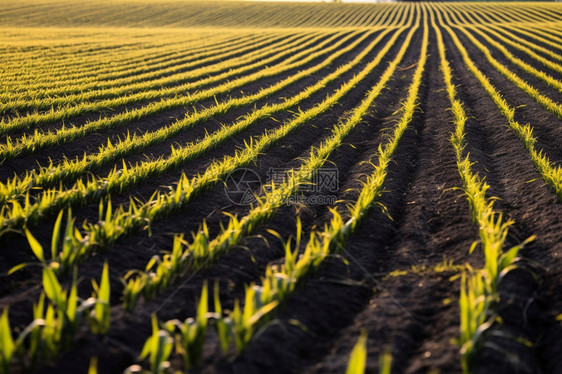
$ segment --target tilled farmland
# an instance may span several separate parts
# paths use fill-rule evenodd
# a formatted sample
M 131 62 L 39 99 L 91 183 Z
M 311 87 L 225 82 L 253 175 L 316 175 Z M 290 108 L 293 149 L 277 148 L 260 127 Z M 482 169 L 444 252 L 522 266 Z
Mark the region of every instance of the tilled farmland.
M 0 24 L 0 373 L 365 373 L 562 373 L 562 5 L 551 3 L 386 3 L 368 4 L 106 0 L 99 1 L 27 0 L 1 3 Z

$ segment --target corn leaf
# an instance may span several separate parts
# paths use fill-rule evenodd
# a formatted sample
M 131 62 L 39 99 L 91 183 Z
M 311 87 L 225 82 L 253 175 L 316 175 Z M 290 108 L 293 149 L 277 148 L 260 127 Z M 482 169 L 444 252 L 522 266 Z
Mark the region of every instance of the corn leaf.
M 9 372 L 9 367 L 15 350 L 15 346 L 9 324 L 8 310 L 9 309 L 5 308 L 0 319 L 0 369 L 4 372 Z
M 63 210 L 61 210 L 55 222 L 51 244 L 51 259 L 55 259 L 57 256 L 57 249 L 59 245 L 60 235 L 60 229 L 61 223 L 63 216 Z
M 365 372 L 367 353 L 366 347 L 367 337 L 367 333 L 364 329 L 361 333 L 359 338 L 352 351 L 346 372 L 346 374 L 364 374 Z
M 46 295 L 57 307 L 61 308 L 63 303 L 62 289 L 60 284 L 53 270 L 48 267 L 44 267 L 43 272 L 43 287 Z
M 43 248 L 41 245 L 35 238 L 27 228 L 24 230 L 29 244 L 32 250 L 35 255 L 40 261 L 44 263 L 45 261 L 44 257 Z

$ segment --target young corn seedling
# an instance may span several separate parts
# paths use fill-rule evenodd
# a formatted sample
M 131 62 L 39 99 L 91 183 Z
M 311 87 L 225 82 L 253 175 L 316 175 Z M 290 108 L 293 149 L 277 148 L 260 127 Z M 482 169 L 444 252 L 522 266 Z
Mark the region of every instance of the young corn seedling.
M 90 364 L 88 370 L 88 374 L 98 374 L 98 361 L 97 357 L 92 357 L 90 360 Z
M 232 334 L 234 337 L 235 347 L 237 352 L 241 352 L 247 347 L 260 323 L 263 323 L 263 318 L 279 305 L 279 301 L 269 301 L 269 295 L 263 292 L 263 288 L 252 283 L 245 288 L 245 301 L 244 308 L 240 307 L 240 303 L 237 298 L 234 308 L 230 316 L 232 329 Z
M 127 273 L 122 281 L 125 285 L 123 293 L 123 306 L 126 311 L 133 311 L 137 304 L 142 292 L 146 286 L 146 282 L 147 278 L 142 276 L 131 276 L 138 271 L 131 271 Z
M 103 335 L 107 333 L 110 323 L 110 286 L 108 265 L 106 261 L 104 265 L 102 273 L 101 281 L 99 285 L 93 279 L 92 282 L 94 292 L 92 296 L 93 302 L 95 303 L 93 309 L 90 314 L 90 320 L 92 331 L 95 334 Z
M 150 373 L 155 374 L 165 373 L 170 366 L 170 364 L 168 360 L 173 350 L 174 344 L 173 334 L 167 330 L 162 330 L 159 328 L 157 319 L 154 314 L 152 317 L 152 334 L 146 342 L 139 358 L 142 359 L 149 357 L 150 367 Z M 142 372 L 138 366 L 136 365 L 124 371 L 127 373 Z
M 161 328 L 158 327 L 158 323 L 155 315 L 152 316 L 152 322 L 153 332 L 146 342 L 140 357 L 141 360 L 149 356 L 151 372 L 154 374 L 166 372 L 170 365 L 168 360 L 175 348 L 175 352 L 180 355 L 183 359 L 185 369 L 190 369 L 199 366 L 202 358 L 204 340 L 207 330 L 209 319 L 216 315 L 208 312 L 208 304 L 209 300 L 207 283 L 205 283 L 202 288 L 195 318 L 189 318 L 182 322 L 176 319 L 165 322 Z M 142 368 L 136 364 L 126 369 L 126 373 L 134 373 L 143 372 Z
M 7 307 L 3 312 L 0 318 L 0 373 L 5 374 L 9 373 L 11 364 L 16 350 L 16 346 L 14 341 L 12 335 L 9 323 L 8 312 Z
M 385 350 L 379 357 L 379 373 L 382 374 L 391 374 L 392 360 L 392 355 L 390 350 Z
M 227 354 L 229 350 L 230 344 L 234 338 L 232 332 L 231 320 L 223 317 L 222 307 L 220 302 L 219 287 L 219 283 L 220 282 L 216 281 L 214 287 L 214 295 L 213 299 L 214 305 L 214 316 L 216 320 L 216 325 L 218 336 L 220 341 L 221 347 L 223 354 Z
M 461 278 L 461 290 L 459 302 L 461 324 L 460 329 L 461 362 L 463 373 L 470 373 L 474 355 L 483 344 L 483 334 L 495 321 L 496 317 L 492 310 L 492 305 L 495 301 L 490 288 L 490 282 L 486 280 L 487 274 L 485 270 L 473 273 L 468 276 L 463 272 Z
M 244 305 L 242 309 L 239 299 L 235 300 L 234 309 L 228 317 L 221 320 L 221 324 L 217 324 L 224 352 L 230 338 L 234 340 L 236 352 L 240 352 L 244 350 L 255 335 L 259 327 L 264 325 L 271 313 L 287 296 L 293 292 L 299 281 L 312 269 L 316 269 L 328 253 L 329 241 L 325 244 L 316 239 L 316 235 L 312 234 L 310 239 L 302 254 L 299 257 L 299 250 L 302 234 L 302 226 L 300 220 L 297 220 L 297 231 L 295 243 L 295 249 L 292 248 L 291 239 L 284 241 L 285 257 L 285 263 L 280 266 L 268 264 L 262 282 L 262 286 L 251 284 L 246 286 Z M 215 300 L 216 309 L 220 310 L 220 303 Z
M 180 344 L 176 347 L 181 356 L 183 357 L 185 369 L 190 369 L 200 365 L 202 357 L 204 340 L 207 330 L 209 316 L 208 309 L 208 288 L 206 282 L 202 288 L 201 294 L 195 318 L 188 318 L 182 323 L 176 320 L 167 322 L 166 325 L 175 325 L 179 330 L 179 340 Z
M 28 230 L 26 230 L 26 235 L 33 251 L 43 265 L 42 278 L 43 292 L 38 303 L 34 307 L 34 313 L 35 321 L 44 320 L 44 324 L 39 324 L 35 327 L 41 326 L 41 334 L 32 333 L 30 338 L 43 340 L 43 346 L 47 348 L 47 358 L 55 354 L 59 345 L 65 345 L 66 343 L 63 338 L 68 340 L 76 331 L 80 322 L 82 310 L 88 306 L 87 304 L 79 307 L 79 301 L 77 293 L 77 270 L 74 271 L 73 279 L 70 291 L 63 290 L 57 276 L 58 263 L 55 261 L 49 263 L 45 261 L 43 253 L 43 248 Z M 54 235 L 52 246 L 53 251 L 57 246 L 58 242 L 58 235 Z M 44 315 L 45 305 L 43 295 L 46 295 L 50 302 Z M 30 345 L 39 348 L 38 341 Z M 58 223 L 60 223 L 61 214 L 59 216 Z M 32 348 L 31 353 L 35 352 Z M 58 233 L 57 229 L 54 233 Z
M 178 235 L 174 237 L 173 247 L 171 252 L 166 254 L 161 257 L 156 255 L 148 262 L 144 271 L 134 270 L 127 273 L 122 280 L 125 285 L 123 293 L 124 297 L 124 306 L 127 311 L 133 311 L 142 293 L 145 300 L 149 301 L 161 291 L 168 288 L 173 281 L 185 271 L 193 257 L 203 255 L 204 248 L 208 247 L 208 230 L 206 224 L 204 223 L 201 230 L 194 237 L 194 242 L 188 249 L 196 249 L 198 253 L 196 254 L 187 250 L 186 243 L 183 239 L 183 235 Z
M 346 374 L 364 374 L 366 370 L 367 354 L 367 339 L 368 335 L 366 330 L 362 330 L 358 340 L 354 346 L 349 359 Z M 379 355 L 379 374 L 391 374 L 392 356 L 388 349 Z
M 84 315 L 91 313 L 91 309 L 97 307 L 97 300 L 91 298 L 86 300 L 80 300 L 77 293 L 77 273 L 75 269 L 73 280 L 70 291 L 63 290 L 53 270 L 46 266 L 43 271 L 43 287 L 44 291 L 39 300 L 34 306 L 34 321 L 30 326 L 29 339 L 30 349 L 29 353 L 33 356 L 38 356 L 36 361 L 41 360 L 50 360 L 59 354 L 60 350 L 68 347 L 80 325 Z M 45 294 L 50 302 L 45 308 Z
M 78 229 L 74 227 L 74 221 L 70 208 L 67 214 L 67 220 L 64 232 L 62 230 L 62 226 L 63 210 L 60 211 L 54 226 L 51 242 L 51 246 L 50 259 L 48 259 L 42 246 L 33 236 L 26 227 L 25 231 L 27 239 L 32 251 L 43 267 L 49 267 L 57 274 L 67 274 L 70 270 L 84 255 L 81 244 L 83 238 Z M 35 263 L 22 263 L 10 269 L 8 274 L 11 274 Z
M 365 373 L 367 354 L 367 349 L 366 345 L 367 341 L 367 334 L 366 330 L 363 330 L 356 344 L 355 344 L 351 353 L 346 372 L 346 374 L 363 374 Z
M 80 325 L 83 316 L 93 305 L 91 300 L 80 301 L 77 294 L 77 274 L 75 270 L 70 290 L 63 290 L 57 278 L 54 270 L 47 265 L 43 269 L 43 291 L 38 300 L 33 306 L 33 320 L 17 337 L 13 345 L 9 344 L 12 340 L 9 331 L 7 312 L 5 311 L 0 324 L 0 336 L 3 342 L 2 357 L 2 362 L 7 363 L 13 359 L 15 352 L 19 362 L 25 370 L 31 370 L 36 367 L 38 363 L 51 361 L 63 350 L 68 347 Z

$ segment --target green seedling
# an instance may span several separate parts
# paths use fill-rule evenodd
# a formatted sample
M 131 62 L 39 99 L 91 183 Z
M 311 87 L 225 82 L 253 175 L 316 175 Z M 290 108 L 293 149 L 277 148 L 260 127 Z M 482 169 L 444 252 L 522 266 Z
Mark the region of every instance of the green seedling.
M 90 319 L 93 333 L 96 334 L 103 335 L 107 333 L 110 325 L 110 286 L 108 265 L 106 261 L 103 268 L 101 279 L 99 286 L 93 279 L 92 284 L 94 289 L 94 293 L 92 297 L 95 301 L 95 305 L 90 315 Z
M 351 353 L 346 372 L 346 374 L 365 374 L 367 355 L 367 346 L 366 348 L 367 340 L 367 333 L 364 329 L 360 335 L 360 336 Z

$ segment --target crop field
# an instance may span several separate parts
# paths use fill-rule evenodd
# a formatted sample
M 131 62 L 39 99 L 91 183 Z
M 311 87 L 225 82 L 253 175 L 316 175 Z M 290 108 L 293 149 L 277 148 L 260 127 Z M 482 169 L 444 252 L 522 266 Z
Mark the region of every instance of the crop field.
M 13 373 L 367 373 L 562 373 L 562 3 L 305 3 L 168 0 L 0 0 L 0 374 Z

